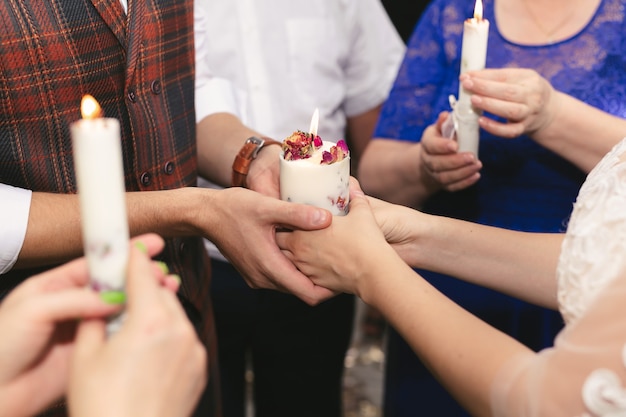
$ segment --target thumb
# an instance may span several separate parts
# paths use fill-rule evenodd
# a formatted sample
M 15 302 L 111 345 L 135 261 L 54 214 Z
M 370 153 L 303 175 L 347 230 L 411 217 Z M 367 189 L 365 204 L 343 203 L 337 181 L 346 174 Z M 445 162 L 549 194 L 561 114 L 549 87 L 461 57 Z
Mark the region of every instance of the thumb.
M 104 320 L 96 319 L 86 319 L 79 323 L 75 339 L 74 356 L 73 360 L 78 362 L 78 367 L 82 363 L 87 362 L 89 358 L 93 357 L 100 347 L 105 343 L 106 337 L 106 324 Z
M 365 194 L 360 186 L 360 184 L 356 178 L 352 177 L 350 179 L 350 210 L 359 209 L 359 207 L 363 207 L 369 209 L 369 202 Z

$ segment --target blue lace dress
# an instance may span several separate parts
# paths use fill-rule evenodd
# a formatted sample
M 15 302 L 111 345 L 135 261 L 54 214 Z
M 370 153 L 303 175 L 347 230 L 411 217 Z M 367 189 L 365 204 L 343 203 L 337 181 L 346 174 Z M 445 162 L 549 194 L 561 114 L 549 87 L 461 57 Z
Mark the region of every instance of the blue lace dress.
M 524 136 L 511 140 L 505 140 L 481 131 L 479 154 L 483 165 L 481 180 L 471 188 L 456 193 L 440 192 L 426 202 L 423 211 L 516 230 L 543 232 L 564 232 L 578 191 L 586 175 L 567 161 Z M 626 43 L 625 0 L 602 0 L 593 18 L 578 34 L 566 40 L 545 46 L 517 45 L 501 36 L 494 14 L 494 0 L 483 0 L 485 17 L 491 22 L 486 66 L 490 68 L 518 67 L 535 69 L 557 89 L 609 113 L 626 117 Z M 457 96 L 463 21 L 473 15 L 474 0 L 433 0 L 421 18 L 410 40 L 405 58 L 388 100 L 385 104 L 375 133 L 375 137 L 418 142 L 425 128 L 434 122 L 441 111 L 449 110 L 448 97 L 451 93 Z M 461 305 L 535 349 L 551 344 L 563 321 L 558 314 L 531 306 L 517 300 L 440 275 L 424 272 L 431 282 Z M 392 332 L 388 348 L 385 417 L 425 415 L 462 415 L 461 411 L 429 375 L 398 335 Z

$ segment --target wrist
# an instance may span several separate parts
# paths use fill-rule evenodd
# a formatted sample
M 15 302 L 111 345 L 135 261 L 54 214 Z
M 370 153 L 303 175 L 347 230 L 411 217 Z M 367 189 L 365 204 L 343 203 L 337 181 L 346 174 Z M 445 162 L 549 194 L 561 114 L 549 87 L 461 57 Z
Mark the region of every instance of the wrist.
M 277 145 L 282 146 L 282 143 L 266 137 L 251 136 L 253 137 L 248 138 L 234 159 L 232 167 L 232 173 L 231 186 L 236 187 L 247 187 L 247 177 L 249 173 L 252 162 L 256 159 L 262 149 L 270 145 Z

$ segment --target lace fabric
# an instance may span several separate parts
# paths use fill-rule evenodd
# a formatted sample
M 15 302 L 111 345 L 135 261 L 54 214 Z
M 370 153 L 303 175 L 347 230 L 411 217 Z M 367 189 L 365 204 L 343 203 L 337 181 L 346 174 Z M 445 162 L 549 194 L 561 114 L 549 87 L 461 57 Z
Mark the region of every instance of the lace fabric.
M 581 171 L 559 156 L 542 147 L 525 135 L 505 140 L 481 129 L 479 154 L 483 165 L 481 180 L 470 189 L 454 193 L 440 192 L 428 199 L 423 208 L 428 212 L 516 230 L 543 232 L 563 232 L 574 201 L 585 176 Z M 502 36 L 494 12 L 494 0 L 483 0 L 485 16 L 490 22 L 486 67 L 491 68 L 532 68 L 549 81 L 555 89 L 611 114 L 626 118 L 626 22 L 624 0 L 602 0 L 588 24 L 572 37 L 549 45 L 521 45 L 512 42 Z M 474 2 L 465 0 L 433 0 L 422 17 L 409 43 L 406 55 L 388 99 L 384 104 L 376 131 L 375 137 L 418 142 L 427 126 L 435 122 L 439 113 L 450 109 L 449 95 L 458 95 L 463 21 L 473 14 Z
M 626 319 L 626 210 L 626 139 L 623 139 L 590 173 L 577 199 L 563 244 L 558 266 L 559 290 L 558 295 L 560 308 L 567 325 L 556 339 L 554 347 L 541 352 L 534 358 L 525 357 L 513 359 L 494 382 L 492 394 L 494 416 L 566 416 L 609 417 L 626 416 Z

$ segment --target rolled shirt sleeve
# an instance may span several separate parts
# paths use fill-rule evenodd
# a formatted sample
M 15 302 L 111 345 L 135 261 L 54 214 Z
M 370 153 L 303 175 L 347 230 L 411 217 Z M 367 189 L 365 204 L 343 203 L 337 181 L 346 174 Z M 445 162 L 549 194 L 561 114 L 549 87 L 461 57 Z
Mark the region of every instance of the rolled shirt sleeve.
M 195 1 L 194 6 L 195 63 L 196 70 L 195 87 L 196 124 L 204 118 L 212 114 L 222 112 L 230 113 L 242 119 L 245 112 L 244 106 L 245 100 L 243 91 L 236 89 L 230 81 L 224 78 L 215 77 L 211 71 L 208 62 L 208 51 L 209 45 L 207 29 L 209 23 L 207 20 L 206 10 L 204 9 L 203 2 Z
M 32 192 L 33 191 L 14 187 L 4 184 L 0 184 L 0 218 L 0 275 L 8 272 L 15 264 L 24 242 L 27 228 Z

